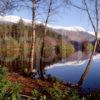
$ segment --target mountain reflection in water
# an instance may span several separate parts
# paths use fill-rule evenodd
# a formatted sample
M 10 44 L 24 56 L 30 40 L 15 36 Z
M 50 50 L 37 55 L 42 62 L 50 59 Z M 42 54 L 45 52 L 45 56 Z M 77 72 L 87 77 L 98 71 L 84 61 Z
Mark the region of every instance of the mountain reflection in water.
M 73 84 L 77 84 L 81 78 L 82 75 L 86 69 L 86 67 L 88 60 L 83 60 L 85 61 L 78 61 L 78 62 L 76 61 L 64 63 L 58 63 L 45 68 L 47 74 L 51 74 L 51 75 L 56 77 L 60 79 L 61 81 L 62 79 L 65 83 L 69 82 Z M 97 55 L 93 57 L 93 61 L 91 67 L 86 70 L 88 70 L 88 74 L 87 72 L 86 75 L 85 80 L 80 80 L 83 81 L 81 85 L 81 89 L 86 91 L 90 90 L 89 91 L 97 89 L 100 89 L 100 54 Z

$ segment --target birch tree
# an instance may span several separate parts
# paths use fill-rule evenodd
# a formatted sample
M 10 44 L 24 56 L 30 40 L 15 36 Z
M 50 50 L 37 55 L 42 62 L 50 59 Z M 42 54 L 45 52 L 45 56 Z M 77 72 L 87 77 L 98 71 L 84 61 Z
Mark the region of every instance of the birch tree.
M 43 58 L 42 60 L 43 57 L 45 44 L 45 39 L 47 32 L 47 25 L 51 14 L 53 9 L 54 1 L 55 0 L 47 0 L 48 6 L 47 4 L 47 9 L 46 14 L 47 12 L 46 17 L 44 24 L 44 30 L 42 42 L 41 50 L 40 54 L 41 52 L 40 56 L 41 54 L 40 61 L 40 78 L 43 79 L 44 79 L 43 70 L 43 66 L 44 68 L 43 63 Z M 44 1 L 45 1 L 46 0 L 44 0 Z
M 81 5 L 74 4 L 76 3 L 72 1 L 74 0 L 66 0 L 68 5 L 72 6 L 73 7 L 77 8 L 85 12 L 86 13 L 92 27 L 95 34 L 95 41 L 92 52 L 89 58 L 88 62 L 86 66 L 86 68 L 80 79 L 78 83 L 78 86 L 81 86 L 87 75 L 91 66 L 93 60 L 93 56 L 95 53 L 98 41 L 99 25 L 100 27 L 99 22 L 100 17 L 99 16 L 100 12 L 99 7 L 100 9 L 100 1 L 98 0 L 91 0 L 93 1 L 89 0 L 81 0 L 82 5 L 81 3 Z
M 35 58 L 34 60 L 35 56 L 35 48 L 36 40 L 35 27 L 35 14 L 36 6 L 35 8 L 36 2 L 36 0 L 32 0 L 32 40 L 31 47 L 30 60 L 30 68 L 29 72 L 32 72 L 34 68 L 34 66 L 35 62 L 34 64 Z
M 99 2 L 100 4 L 99 0 L 94 0 L 93 2 L 94 8 L 93 6 L 94 10 L 93 9 L 94 13 L 93 14 L 95 15 L 95 19 L 94 20 L 92 16 L 94 15 L 91 15 L 88 5 L 87 1 L 85 0 L 83 0 L 83 3 L 85 7 L 87 14 L 92 26 L 95 34 L 95 42 L 92 53 L 89 59 L 88 63 L 84 72 L 81 77 L 81 78 L 78 83 L 79 86 L 81 86 L 87 75 L 91 66 L 92 60 L 93 60 L 93 56 L 95 53 L 98 41 L 99 25 L 99 18 L 100 20 L 99 13 L 100 15 L 99 10 L 99 4 L 100 6 Z
M 31 40 L 31 47 L 30 51 L 29 64 L 28 73 L 32 73 L 34 71 L 35 67 L 36 63 L 35 65 L 35 59 L 36 49 L 35 51 L 36 47 L 35 49 L 36 45 L 36 31 L 35 33 L 36 27 L 36 19 L 37 15 L 36 15 L 39 4 L 39 2 L 42 0 L 21 0 L 22 4 L 23 2 L 22 6 L 28 8 L 26 9 L 31 9 L 32 13 L 32 33 L 30 38 Z M 21 5 L 20 4 L 20 6 L 21 6 Z

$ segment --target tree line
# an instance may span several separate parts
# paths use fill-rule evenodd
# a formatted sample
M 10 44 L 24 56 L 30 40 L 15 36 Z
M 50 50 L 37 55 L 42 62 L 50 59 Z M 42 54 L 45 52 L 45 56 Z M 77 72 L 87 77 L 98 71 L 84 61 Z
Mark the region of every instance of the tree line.
M 55 0 L 20 0 L 20 1 L 14 0 L 10 0 L 8 1 L 4 0 L 0 2 L 1 6 L 1 9 L 0 10 L 1 14 L 4 14 L 6 10 L 7 11 L 12 10 L 12 8 L 21 7 L 26 7 L 31 8 L 32 12 L 32 30 L 31 39 L 32 39 L 30 47 L 31 47 L 30 56 L 29 62 L 30 61 L 29 71 L 27 72 L 31 73 L 36 65 L 35 63 L 36 61 L 35 62 L 36 51 L 35 46 L 36 48 L 36 31 L 35 33 L 36 29 L 36 18 L 38 13 L 40 13 L 37 11 L 41 11 L 43 15 L 43 12 L 45 12 L 44 15 L 45 13 L 44 24 L 44 35 L 42 39 L 43 42 L 42 42 L 40 62 L 41 63 L 40 66 L 38 66 L 40 74 L 40 78 L 42 79 L 44 78 L 43 76 L 42 63 L 43 53 L 44 49 L 45 37 L 47 33 L 47 25 L 52 14 L 54 14 L 58 7 L 62 6 L 60 1 L 60 5 L 59 3 L 59 0 L 55 2 Z M 95 34 L 95 43 L 93 47 L 92 53 L 91 54 L 90 59 L 87 65 L 87 70 L 89 66 L 90 67 L 93 57 L 94 54 L 97 46 L 98 40 L 97 40 L 99 29 L 99 2 L 100 4 L 99 0 L 93 0 L 95 1 L 87 0 L 82 0 L 80 1 L 80 5 L 75 3 L 73 0 L 64 0 L 63 2 L 72 7 L 74 7 L 80 10 L 82 10 L 86 13 Z M 17 1 L 17 5 L 14 4 L 16 4 L 15 2 Z M 6 5 L 10 4 L 9 5 L 9 6 Z M 2 5 L 3 3 L 3 7 Z M 82 78 L 83 80 L 83 77 Z

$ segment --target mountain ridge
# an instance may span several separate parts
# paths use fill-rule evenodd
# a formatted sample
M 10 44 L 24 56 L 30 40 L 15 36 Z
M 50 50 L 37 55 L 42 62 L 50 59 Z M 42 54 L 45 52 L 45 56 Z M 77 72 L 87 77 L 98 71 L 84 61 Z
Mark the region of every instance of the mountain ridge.
M 0 21 L 3 22 L 3 21 L 8 22 L 16 23 L 21 19 L 26 23 L 30 23 L 31 25 L 32 21 L 29 19 L 23 18 L 18 16 L 12 15 L 9 15 L 5 16 L 0 16 Z M 77 26 L 66 27 L 64 26 L 57 26 L 49 25 L 50 24 L 46 25 L 50 28 L 57 29 L 61 29 L 71 31 L 86 31 L 83 27 Z M 38 21 L 36 21 L 36 23 L 40 24 L 44 24 L 42 22 Z
M 69 40 L 72 41 L 84 42 L 85 41 L 94 41 L 94 37 L 93 34 L 90 33 L 86 31 L 83 27 L 77 26 L 68 27 L 60 26 L 56 26 L 50 25 L 48 24 L 47 26 L 49 30 L 52 30 L 61 35 L 64 36 L 68 37 Z M 32 23 L 32 21 L 28 19 L 22 18 L 18 16 L 12 15 L 8 15 L 6 16 L 0 16 L 0 22 L 11 23 L 18 23 L 21 18 L 27 26 L 28 25 Z M 43 25 L 45 24 L 39 21 L 36 21 L 36 24 L 40 24 Z

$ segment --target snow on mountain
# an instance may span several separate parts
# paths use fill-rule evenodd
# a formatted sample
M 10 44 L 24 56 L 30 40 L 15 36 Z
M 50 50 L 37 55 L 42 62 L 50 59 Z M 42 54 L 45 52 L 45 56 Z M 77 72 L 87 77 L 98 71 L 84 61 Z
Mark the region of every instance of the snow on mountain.
M 74 41 L 78 41 L 81 42 L 87 40 L 93 41 L 94 40 L 94 36 L 90 34 L 83 28 L 79 26 L 66 27 L 62 26 L 57 26 L 49 25 L 50 24 L 47 25 L 49 29 L 54 31 L 58 33 L 59 34 L 64 35 L 62 36 L 67 36 L 70 40 Z M 11 23 L 18 23 L 20 19 L 22 19 L 26 25 L 31 25 L 32 21 L 28 19 L 22 18 L 18 16 L 10 15 L 6 15 L 8 16 L 0 16 L 0 22 L 3 22 L 8 23 L 6 22 Z M 39 21 L 36 21 L 36 24 L 40 24 L 44 25 L 45 24 Z
M 87 32 L 90 34 L 94 36 L 95 35 L 94 32 Z
M 17 23 L 21 18 L 21 17 L 10 15 L 6 16 L 0 16 L 0 21 L 3 22 L 8 22 Z M 25 23 L 31 23 L 31 20 L 22 18 Z
M 93 32 L 87 32 L 90 34 L 94 36 L 95 36 L 95 33 Z M 100 38 L 100 33 L 98 33 L 98 38 Z
M 82 27 L 77 26 L 69 27 L 60 26 L 56 26 L 48 25 L 48 27 L 55 29 L 61 29 L 69 31 L 85 31 L 83 32 L 87 31 Z
M 88 33 L 94 36 L 94 33 L 93 32 L 89 32 L 87 33 L 86 31 L 83 27 L 77 26 L 67 27 L 61 26 L 57 26 L 49 25 L 50 24 L 46 25 L 51 29 L 59 31 L 62 31 L 63 29 L 63 32 L 61 32 L 66 34 L 66 31 L 70 32 L 68 31 L 81 32 L 85 33 L 89 34 Z M 5 22 L 18 23 L 21 18 L 22 20 L 23 20 L 25 24 L 30 24 L 33 22 L 29 19 L 22 18 L 18 16 L 12 15 L 7 15 L 5 16 L 0 16 L 0 22 Z M 43 25 L 45 24 L 39 21 L 36 21 L 37 24 L 43 24 Z M 100 34 L 99 33 L 98 38 L 100 38 Z
M 54 29 L 61 29 L 69 31 L 85 31 L 85 29 L 81 27 L 77 26 L 69 27 L 57 26 L 53 26 L 48 24 L 48 27 Z M 0 16 L 0 21 L 3 22 L 8 22 L 17 23 L 21 18 L 21 17 L 16 16 L 12 15 L 9 15 L 5 16 Z M 31 24 L 32 21 L 28 19 L 22 18 L 23 20 L 25 23 Z M 36 21 L 36 23 L 41 24 L 41 22 L 40 21 Z M 42 24 L 43 24 L 43 23 L 42 22 Z

